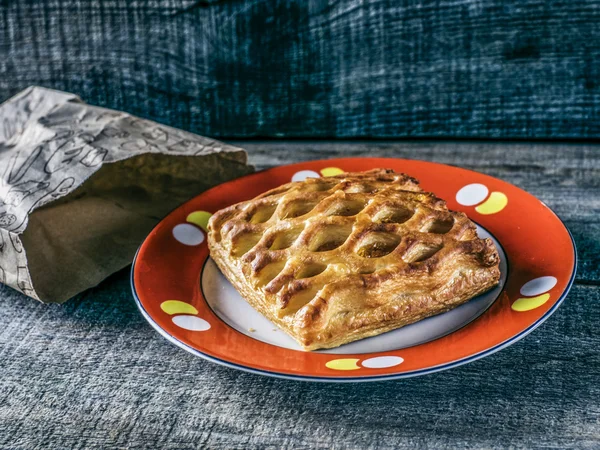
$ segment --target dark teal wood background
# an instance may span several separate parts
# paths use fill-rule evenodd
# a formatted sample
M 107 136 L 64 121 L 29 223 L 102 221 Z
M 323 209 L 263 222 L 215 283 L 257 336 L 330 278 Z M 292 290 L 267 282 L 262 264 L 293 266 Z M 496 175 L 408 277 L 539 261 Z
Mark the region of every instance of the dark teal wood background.
M 600 138 L 600 5 L 598 1 L 484 0 L 338 0 L 224 0 L 218 1 L 162 0 L 0 0 L 0 102 L 33 83 L 77 93 L 87 102 L 123 110 L 173 126 L 216 137 L 407 137 Z

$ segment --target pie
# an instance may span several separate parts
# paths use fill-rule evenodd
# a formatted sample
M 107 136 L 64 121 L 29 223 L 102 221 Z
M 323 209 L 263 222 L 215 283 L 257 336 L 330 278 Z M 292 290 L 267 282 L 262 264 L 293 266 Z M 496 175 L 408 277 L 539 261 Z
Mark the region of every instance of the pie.
M 478 239 L 475 225 L 465 214 L 448 210 L 444 201 L 420 188 L 417 179 L 384 168 L 289 183 L 264 193 L 253 199 L 224 208 L 213 215 L 208 226 L 208 243 L 211 255 L 222 272 L 253 307 L 289 334 L 306 350 L 329 348 L 386 332 L 452 309 L 497 285 L 500 277 L 498 253 L 491 239 Z

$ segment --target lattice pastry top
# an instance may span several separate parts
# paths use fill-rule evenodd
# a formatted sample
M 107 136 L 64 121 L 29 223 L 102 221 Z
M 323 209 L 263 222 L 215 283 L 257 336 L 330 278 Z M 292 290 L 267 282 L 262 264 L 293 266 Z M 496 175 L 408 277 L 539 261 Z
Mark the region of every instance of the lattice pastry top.
M 478 239 L 475 225 L 462 213 L 448 210 L 444 201 L 422 190 L 414 178 L 388 170 L 377 169 L 361 173 L 346 173 L 336 176 L 289 183 L 244 202 L 228 207 L 214 214 L 209 223 L 208 243 L 212 257 L 225 275 L 252 306 L 291 335 L 307 350 L 332 347 L 394 329 L 453 308 L 496 285 L 500 277 L 498 253 L 490 239 Z

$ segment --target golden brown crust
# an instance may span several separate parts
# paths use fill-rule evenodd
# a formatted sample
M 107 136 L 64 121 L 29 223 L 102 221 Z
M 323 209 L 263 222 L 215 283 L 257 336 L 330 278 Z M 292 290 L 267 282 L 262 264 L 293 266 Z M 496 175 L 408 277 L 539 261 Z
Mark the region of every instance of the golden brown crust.
M 448 210 L 444 201 L 422 190 L 414 178 L 388 170 L 378 169 L 360 173 L 345 173 L 337 176 L 290 183 L 264 193 L 252 200 L 233 205 L 214 214 L 209 223 L 208 243 L 212 257 L 224 274 L 252 306 L 291 335 L 307 350 L 332 347 L 392 330 L 453 308 L 497 285 L 500 275 L 498 254 L 490 239 L 478 239 L 475 225 L 462 213 Z

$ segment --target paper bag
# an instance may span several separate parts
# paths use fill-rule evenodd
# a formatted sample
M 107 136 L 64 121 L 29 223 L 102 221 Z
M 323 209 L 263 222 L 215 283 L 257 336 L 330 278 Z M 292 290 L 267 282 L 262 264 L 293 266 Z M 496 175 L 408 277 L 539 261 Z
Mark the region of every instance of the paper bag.
M 110 274 L 130 264 L 140 243 L 162 217 L 180 204 L 212 186 L 251 172 L 245 151 L 223 143 L 116 111 L 88 105 L 74 95 L 32 86 L 0 106 L 0 281 L 33 298 L 46 302 L 63 302 L 77 293 L 97 284 Z

